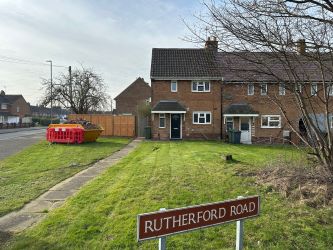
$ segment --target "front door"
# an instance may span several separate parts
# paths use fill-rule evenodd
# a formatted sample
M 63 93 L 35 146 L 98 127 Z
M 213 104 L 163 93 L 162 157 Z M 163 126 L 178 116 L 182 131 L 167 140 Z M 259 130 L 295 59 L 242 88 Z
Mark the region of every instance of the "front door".
M 171 118 L 170 116 L 171 122 L 171 129 L 170 127 L 171 133 L 171 139 L 181 139 L 181 114 L 171 114 Z
M 249 117 L 240 117 L 240 127 L 241 135 L 240 142 L 246 144 L 251 144 L 251 118 Z

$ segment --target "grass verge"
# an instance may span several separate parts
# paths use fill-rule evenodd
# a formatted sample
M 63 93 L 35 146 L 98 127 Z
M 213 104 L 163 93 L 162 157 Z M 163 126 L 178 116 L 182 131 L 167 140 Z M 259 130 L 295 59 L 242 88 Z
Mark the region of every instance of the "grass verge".
M 135 151 L 83 188 L 78 194 L 71 198 L 61 207 L 49 213 L 46 219 L 32 228 L 14 237 L 6 247 L 10 249 L 157 249 L 158 241 L 152 240 L 140 243 L 136 243 L 136 215 L 141 213 L 155 211 L 162 207 L 174 208 L 235 198 L 239 195 L 247 196 L 257 194 L 261 195 L 261 214 L 258 218 L 245 220 L 245 249 L 332 249 L 333 239 L 333 213 L 330 207 L 315 209 L 285 199 L 280 195 L 255 184 L 254 177 L 250 174 L 263 167 L 265 163 L 282 157 L 291 161 L 302 161 L 302 154 L 291 148 L 259 146 L 230 145 L 213 142 L 144 142 Z M 228 224 L 167 237 L 167 249 L 235 249 L 235 223 Z M 232 153 L 235 161 L 226 163 L 220 155 Z
M 37 197 L 59 182 L 69 177 L 87 167 L 91 164 L 107 156 L 120 149 L 128 143 L 130 139 L 118 138 L 101 138 L 96 142 L 76 145 L 58 144 L 49 144 L 46 140 L 36 144 L 24 150 L 1 161 L 0 162 L 0 216 L 20 208 L 26 203 Z

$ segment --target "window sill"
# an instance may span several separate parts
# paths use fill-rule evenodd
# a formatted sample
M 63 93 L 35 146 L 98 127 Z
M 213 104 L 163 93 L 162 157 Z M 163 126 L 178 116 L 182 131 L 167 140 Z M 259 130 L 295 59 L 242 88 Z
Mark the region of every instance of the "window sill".
M 261 126 L 261 128 L 265 128 L 266 130 L 266 128 L 271 129 L 281 128 L 281 126 L 277 127 Z

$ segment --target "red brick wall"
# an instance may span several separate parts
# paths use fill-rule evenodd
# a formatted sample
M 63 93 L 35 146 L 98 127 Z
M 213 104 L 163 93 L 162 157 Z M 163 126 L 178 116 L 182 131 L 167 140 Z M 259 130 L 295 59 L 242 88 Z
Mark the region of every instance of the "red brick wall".
M 9 110 L 11 115 L 18 116 L 21 118 L 22 118 L 26 116 L 31 116 L 31 112 L 29 104 L 27 103 L 23 97 L 19 97 L 16 101 L 11 104 L 10 105 L 10 110 Z M 19 112 L 17 112 L 17 107 L 19 107 Z
M 187 80 L 188 81 L 178 80 L 177 92 L 171 92 L 170 85 L 172 81 L 158 81 L 152 80 L 152 106 L 156 105 L 161 100 L 176 100 L 188 109 L 186 114 L 182 116 L 182 134 L 183 138 L 202 138 L 217 139 L 220 137 L 221 125 L 221 86 L 219 81 L 211 81 L 210 92 L 192 92 L 191 87 L 191 81 Z M 153 139 L 168 139 L 170 132 L 170 116 L 166 115 L 166 128 L 158 128 L 159 124 L 159 115 L 155 114 L 153 117 Z M 194 111 L 207 111 L 212 113 L 212 120 L 211 124 L 201 125 L 193 124 L 192 119 L 192 115 Z
M 271 98 L 275 99 L 280 102 L 282 107 L 286 111 L 286 115 L 293 125 L 294 127 L 298 129 L 301 116 L 295 97 L 290 91 L 286 90 L 286 95 L 282 96 L 279 95 L 279 84 L 268 84 L 268 95 L 264 96 L 260 94 L 260 88 L 259 84 L 255 84 L 255 93 L 252 97 L 248 95 L 248 84 L 240 84 L 230 83 L 228 84 L 224 84 L 222 88 L 223 97 L 222 108 L 225 109 L 229 104 L 244 103 L 249 104 L 255 111 L 259 112 L 259 117 L 256 117 L 252 126 L 253 129 L 252 134 L 253 135 L 252 140 L 253 143 L 257 142 L 262 143 L 269 142 L 282 142 L 283 130 L 292 130 L 285 120 L 279 107 L 273 102 Z M 261 128 L 261 115 L 281 115 L 281 128 Z M 319 101 L 318 97 L 311 97 L 311 103 L 314 104 L 314 113 L 323 113 L 323 108 Z M 291 137 L 292 141 L 296 143 L 300 141 L 296 134 L 292 132 Z M 310 86 L 302 89 L 302 94 L 310 93 Z M 225 137 L 226 126 L 223 122 L 223 132 Z M 236 118 L 236 129 L 239 129 Z M 322 95 L 323 93 L 319 91 L 318 95 Z M 331 105 L 332 109 L 333 111 L 333 105 Z
M 147 100 L 151 97 L 151 90 L 150 86 L 143 82 L 136 82 L 128 87 L 128 88 L 124 90 L 124 92 L 119 95 L 116 100 L 116 110 L 117 114 L 121 114 L 128 113 L 135 115 L 137 115 L 137 106 L 141 103 Z

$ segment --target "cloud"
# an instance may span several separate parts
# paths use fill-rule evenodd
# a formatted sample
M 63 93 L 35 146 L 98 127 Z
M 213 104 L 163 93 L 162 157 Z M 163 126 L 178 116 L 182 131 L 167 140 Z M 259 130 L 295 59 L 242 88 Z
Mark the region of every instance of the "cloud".
M 143 77 L 149 82 L 151 51 L 152 47 L 194 47 L 180 39 L 187 32 L 180 17 L 190 17 L 192 10 L 198 7 L 198 3 L 194 1 L 132 0 L 120 1 L 116 0 L 84 1 L 72 1 L 60 0 L 56 1 L 34 0 L 1 0 L 0 5 L 0 32 L 2 39 L 0 44 L 0 88 L 7 85 L 7 93 L 21 93 L 33 104 L 41 95 L 40 86 L 40 78 L 49 78 L 49 69 L 48 65 L 6 63 L 1 60 L 7 60 L 3 56 L 27 59 L 36 62 L 44 62 L 49 59 L 53 60 L 54 64 L 76 67 L 85 66 L 94 68 L 97 72 L 102 74 L 108 86 L 109 93 L 114 97 L 139 76 Z M 55 74 L 67 69 L 65 68 L 54 68 Z

